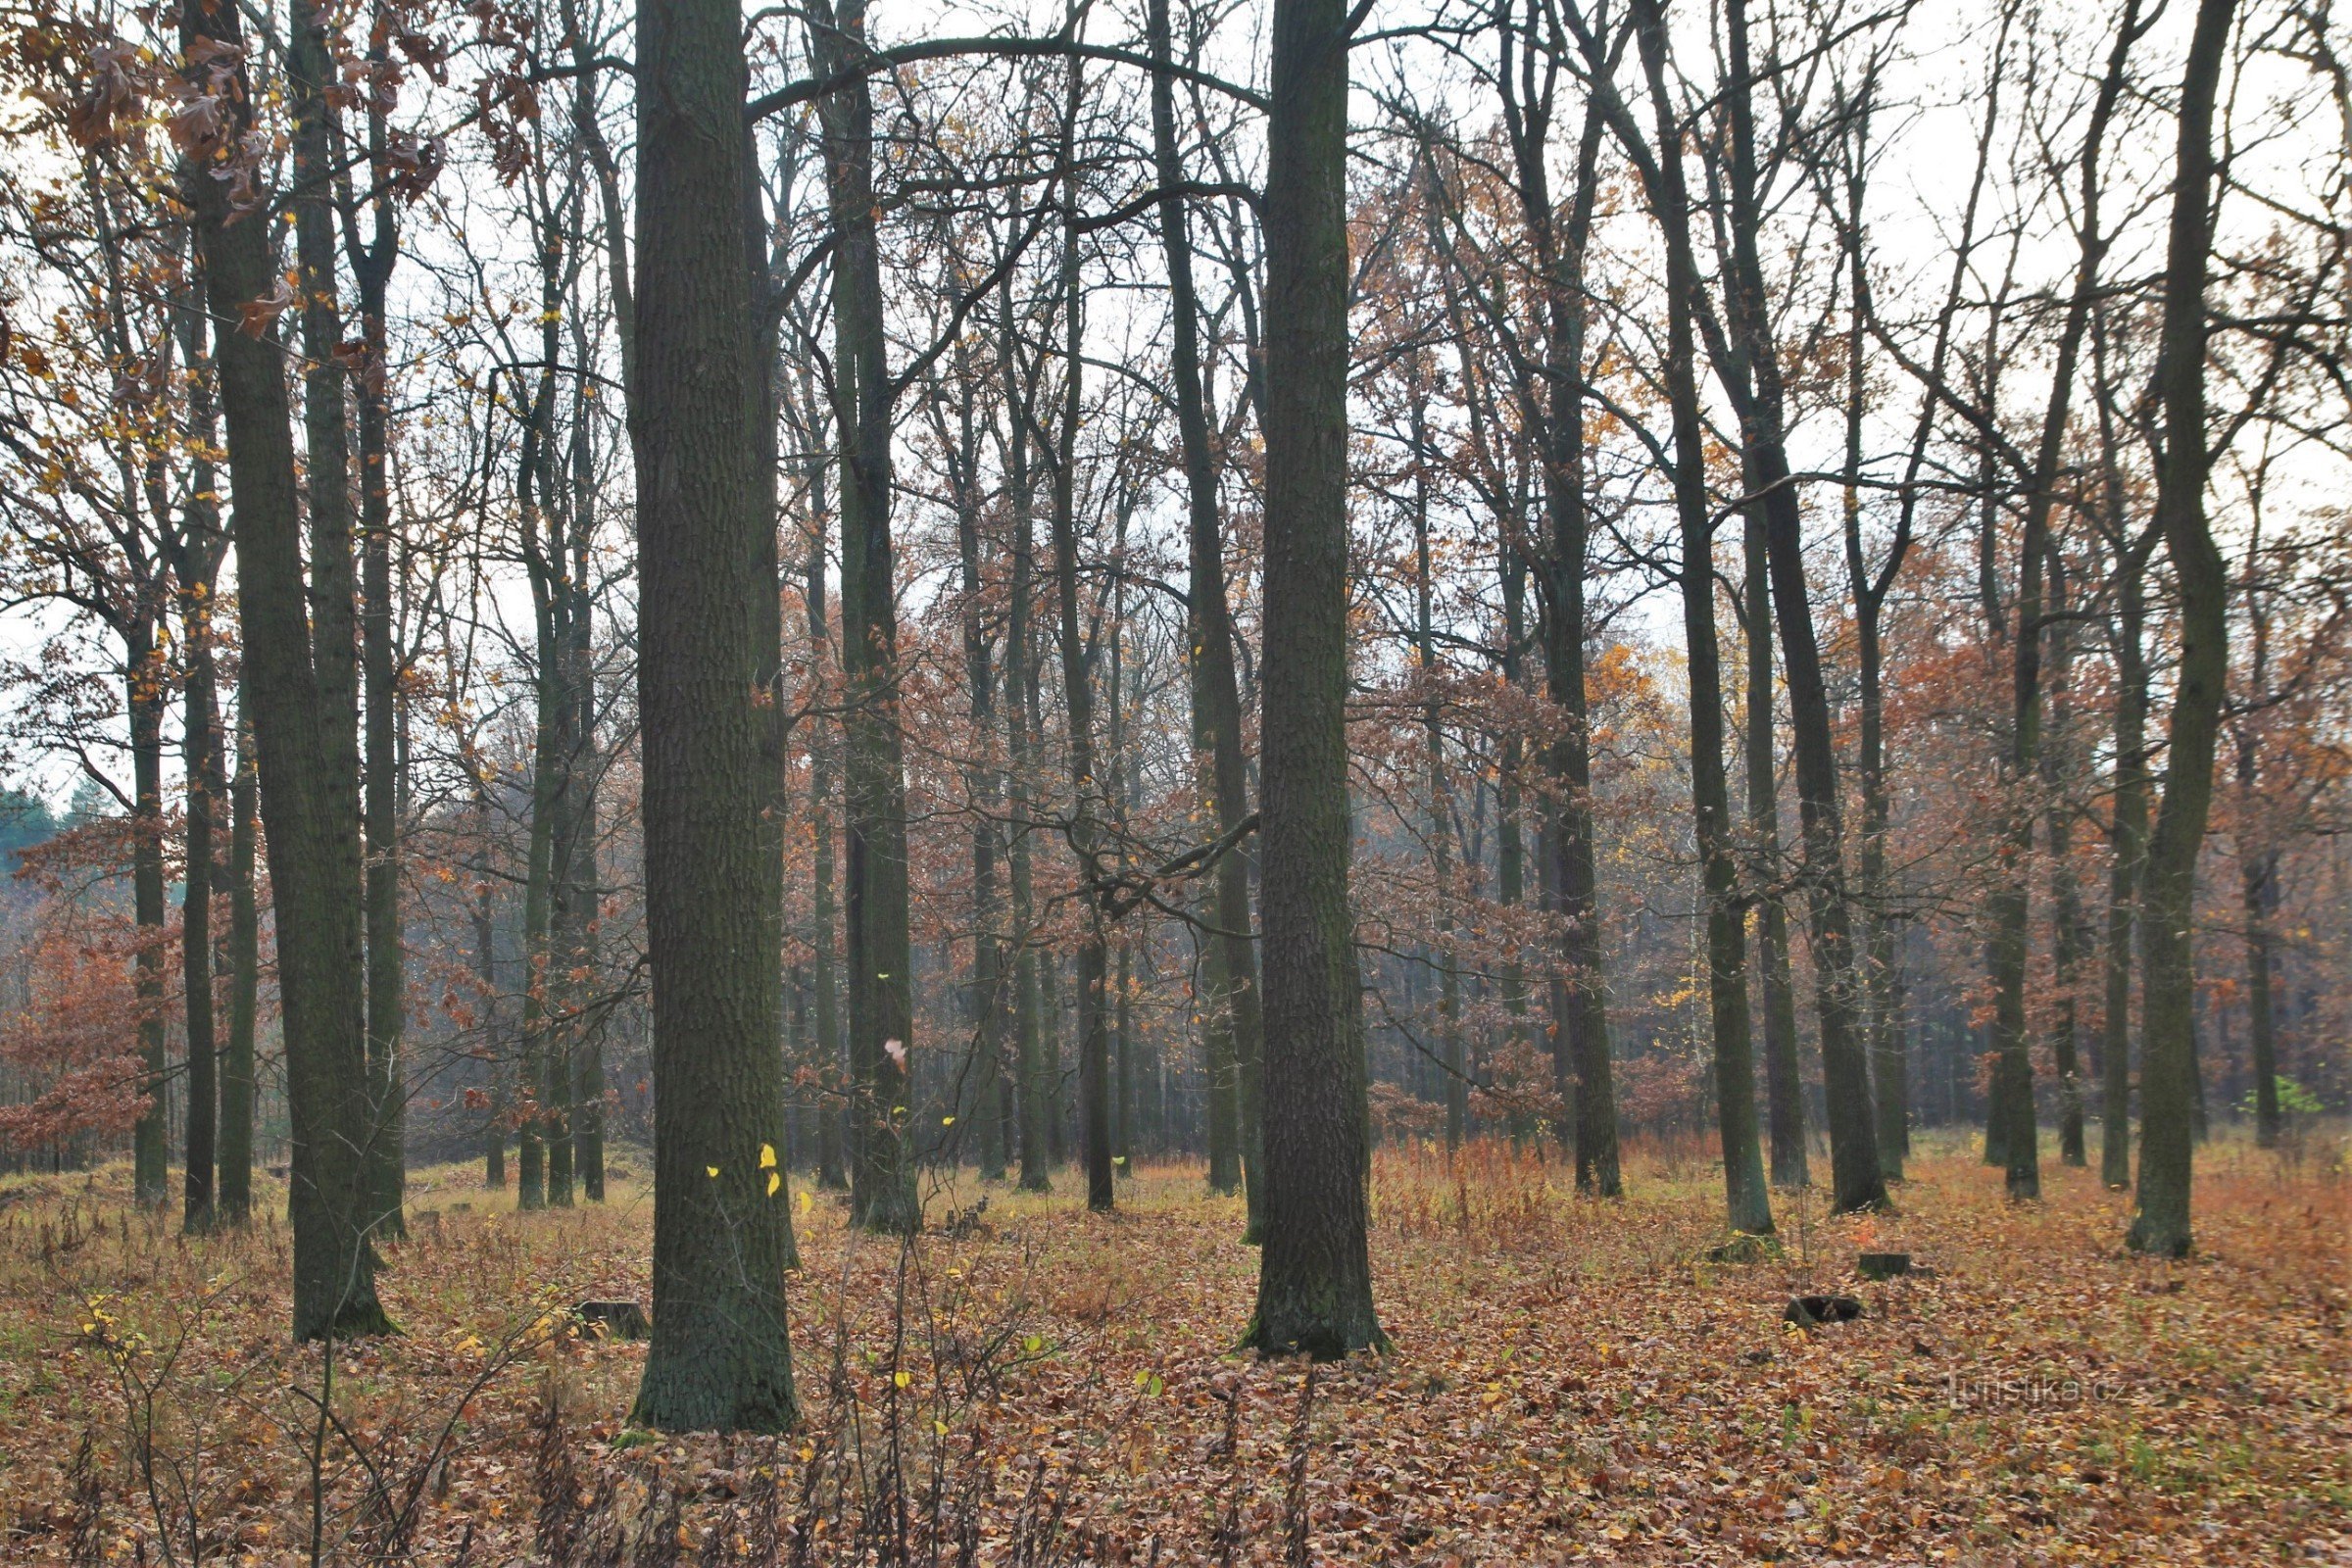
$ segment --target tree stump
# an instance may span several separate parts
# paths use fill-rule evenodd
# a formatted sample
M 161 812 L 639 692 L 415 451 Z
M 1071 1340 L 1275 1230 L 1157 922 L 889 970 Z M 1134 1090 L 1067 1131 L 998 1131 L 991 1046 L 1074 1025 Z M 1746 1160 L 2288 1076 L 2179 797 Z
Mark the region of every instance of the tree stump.
M 1863 1302 L 1851 1297 L 1809 1295 L 1789 1298 L 1784 1313 L 1784 1321 L 1803 1327 L 1811 1327 L 1830 1322 L 1853 1321 L 1864 1316 Z
M 650 1322 L 644 1310 L 633 1300 L 584 1300 L 574 1306 L 570 1311 L 582 1334 L 599 1339 L 640 1341 L 650 1337 Z

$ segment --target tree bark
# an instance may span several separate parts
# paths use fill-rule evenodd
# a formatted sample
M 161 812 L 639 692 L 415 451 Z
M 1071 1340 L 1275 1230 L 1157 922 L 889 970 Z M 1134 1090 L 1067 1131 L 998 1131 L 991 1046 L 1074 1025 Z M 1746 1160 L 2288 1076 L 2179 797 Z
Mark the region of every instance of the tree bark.
M 219 1225 L 241 1228 L 250 1220 L 255 1077 L 254 1050 L 259 989 L 259 916 L 255 878 L 257 852 L 258 780 L 253 731 L 241 688 L 236 770 L 228 789 L 231 822 L 227 869 L 230 916 L 227 950 L 229 977 L 226 1038 L 220 1068 L 216 1211 Z
M 870 82 L 863 76 L 821 100 L 819 117 L 834 243 L 835 414 L 841 439 L 842 591 L 849 1004 L 854 1220 L 869 1230 L 912 1234 L 921 1221 L 906 1141 L 913 1037 L 905 771 L 899 706 L 891 486 L 893 406 L 872 179 L 875 139 Z M 810 55 L 820 76 L 838 75 L 865 50 L 864 0 L 815 7 L 808 25 Z
M 232 220 L 226 183 L 200 166 L 187 182 L 216 333 L 215 366 L 229 456 L 237 548 L 247 710 L 262 762 L 258 777 L 275 906 L 288 1102 L 292 1127 L 293 1332 L 298 1341 L 390 1331 L 376 1296 L 364 1150 L 369 1137 L 364 1005 L 348 515 L 337 533 L 338 497 L 348 512 L 322 386 L 306 399 L 320 438 L 312 454 L 312 596 L 307 592 L 284 349 L 272 320 L 243 311 L 278 289 L 266 224 Z M 182 49 L 224 44 L 237 64 L 193 70 L 198 89 L 222 88 L 224 128 L 198 160 L 199 166 L 235 158 L 251 114 L 242 24 L 234 8 L 182 11 Z M 318 187 L 325 162 L 322 49 L 313 16 L 298 18 L 295 80 L 297 176 Z M 305 327 L 331 325 L 332 232 L 321 263 L 316 237 L 305 253 L 305 315 L 327 314 Z M 304 209 L 296 220 L 317 226 L 325 214 Z
M 1674 434 L 1673 483 L 1682 554 L 1679 575 L 1687 650 L 1694 829 L 1706 905 L 1710 1029 L 1730 1230 L 1767 1236 L 1774 1230 L 1755 1110 L 1744 927 L 1726 778 L 1710 514 L 1704 472 L 1705 439 L 1698 394 L 1692 315 L 1698 284 L 1687 215 L 1690 209 L 1679 154 L 1676 115 L 1665 77 L 1665 25 L 1654 0 L 1637 0 L 1633 12 L 1661 151 L 1648 194 L 1667 257 L 1668 344 L 1664 369 Z
M 1182 198 L 1170 194 L 1159 204 L 1159 226 L 1169 276 L 1173 337 L 1171 368 L 1187 499 L 1189 646 L 1197 771 L 1218 835 L 1235 834 L 1250 812 L 1241 702 L 1222 550 L 1216 467 L 1201 374 L 1198 310 L 1186 208 Z M 1248 1183 L 1247 1241 L 1260 1239 L 1264 1216 L 1260 1124 L 1262 1026 L 1257 955 L 1250 934 L 1250 858 L 1237 849 L 1219 860 L 1206 903 L 1212 924 L 1200 1004 L 1208 1034 L 1211 1080 L 1210 1186 L 1223 1193 Z M 1152 94 L 1155 169 L 1163 189 L 1172 191 L 1184 178 L 1175 134 L 1168 0 L 1152 0 L 1149 13 L 1152 58 L 1164 68 L 1154 73 Z
M 1104 782 L 1097 759 L 1092 672 L 1080 621 L 1077 564 L 1075 465 L 1082 407 L 1082 327 L 1074 138 L 1080 87 L 1076 62 L 1072 62 L 1064 121 L 1064 241 L 1060 269 L 1064 359 L 1061 416 L 1054 446 L 1052 527 L 1073 808 L 1068 839 L 1078 865 L 1087 920 L 1076 957 L 1076 1004 L 1080 1084 L 1080 1145 L 1090 1210 L 1103 1213 L 1113 1208 L 1115 1184 L 1111 1160 L 1108 1022 L 1104 992 L 1107 975 L 1107 885 L 1103 863 Z
M 1727 0 L 1726 20 L 1731 71 L 1723 93 L 1731 123 L 1732 279 L 1727 291 L 1731 364 L 1726 380 L 1740 414 L 1748 490 L 1765 498 L 1767 558 L 1789 695 L 1813 939 L 1812 943 L 1833 1160 L 1834 1207 L 1839 1211 L 1885 1208 L 1888 1202 L 1880 1162 L 1857 987 L 1832 716 L 1804 574 L 1800 514 L 1785 448 L 1785 401 L 1757 249 L 1754 133 L 1744 0 Z
M 213 910 L 220 866 L 219 815 L 229 803 L 222 754 L 214 608 L 219 570 L 227 544 L 215 495 L 220 480 L 210 454 L 217 437 L 210 378 L 204 361 L 205 330 L 200 302 L 190 293 L 174 301 L 173 329 L 189 378 L 187 432 L 198 449 L 190 466 L 190 497 L 172 550 L 184 647 L 182 747 L 185 800 L 185 860 L 181 945 L 187 1082 L 182 1223 L 184 1231 L 196 1235 L 212 1229 L 218 1218 L 216 1173 L 219 1152 L 220 1070 Z
M 1529 412 L 1542 441 L 1546 524 L 1544 650 L 1546 693 L 1561 714 L 1560 731 L 1542 760 L 1554 787 L 1547 808 L 1544 877 L 1561 930 L 1553 1023 L 1554 1085 L 1569 1118 L 1562 1131 L 1573 1147 L 1579 1189 L 1615 1197 L 1621 1189 L 1592 817 L 1585 642 L 1590 521 L 1585 487 L 1585 267 L 1597 191 L 1597 160 L 1605 120 L 1590 100 L 1579 136 L 1573 184 L 1564 224 L 1555 215 L 1546 161 L 1550 100 L 1514 89 L 1507 55 L 1501 76 L 1512 139 L 1522 220 L 1534 246 L 1543 294 L 1544 406 Z
M 1787 1190 L 1805 1190 L 1810 1184 L 1804 1091 L 1799 1056 L 1795 991 L 1790 964 L 1786 904 L 1780 888 L 1787 867 L 1781 842 L 1774 714 L 1773 640 L 1765 522 L 1761 507 L 1743 508 L 1743 590 L 1746 648 L 1745 767 L 1747 824 L 1761 883 L 1755 900 L 1769 1121 L 1772 1185 Z
M 1348 885 L 1351 844 L 1347 744 L 1348 553 L 1347 514 L 1348 241 L 1346 192 L 1348 52 L 1341 0 L 1275 0 L 1266 203 L 1265 600 L 1277 609 L 1265 627 L 1261 766 L 1263 854 L 1265 1214 L 1256 1313 L 1245 1340 L 1263 1353 L 1333 1357 L 1387 1343 L 1374 1315 L 1366 1233 L 1367 1087 L 1358 968 Z
M 125 701 L 129 721 L 133 782 L 132 890 L 135 928 L 134 988 L 137 1004 L 136 1030 L 147 1106 L 133 1126 L 134 1200 L 141 1207 L 159 1207 L 169 1200 L 169 1072 L 166 997 L 166 890 L 162 790 L 163 731 L 167 682 L 163 657 L 155 642 L 160 616 L 142 590 L 126 635 Z
M 773 521 L 760 508 L 758 423 L 764 416 L 763 368 L 754 362 L 743 209 L 745 67 L 738 13 L 716 0 L 646 0 L 638 9 L 637 381 L 629 400 L 638 494 L 640 683 L 648 952 L 653 987 L 655 1131 L 654 1337 L 630 1419 L 663 1429 L 783 1431 L 796 1415 L 783 1289 L 792 1245 L 776 1142 L 783 1137 L 776 901 L 781 887 L 760 816 L 774 793 L 765 673 L 774 662 Z
M 2167 778 L 2145 862 L 2142 899 L 2143 1140 L 2134 1219 L 2126 1239 L 2132 1250 L 2182 1257 L 2192 1246 L 2190 1199 L 2196 1099 L 2193 939 L 2195 871 L 2212 799 L 2220 712 L 2228 674 L 2227 579 L 2203 508 L 2208 460 L 2205 425 L 2206 267 L 2210 242 L 2214 107 L 2235 7 L 2234 0 L 2199 0 L 2182 83 L 2157 376 L 2166 432 L 2156 509 L 2179 587 L 2180 646 L 2169 723 Z

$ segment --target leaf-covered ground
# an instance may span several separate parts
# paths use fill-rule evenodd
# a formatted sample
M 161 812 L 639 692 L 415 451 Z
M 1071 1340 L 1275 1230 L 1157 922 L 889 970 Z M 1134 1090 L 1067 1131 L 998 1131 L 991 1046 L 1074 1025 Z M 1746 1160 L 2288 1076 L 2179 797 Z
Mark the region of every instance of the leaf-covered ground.
M 1428 1563 L 1660 1562 L 2352 1562 L 2352 1356 L 2346 1345 L 2348 1191 L 2338 1157 L 2278 1158 L 2224 1145 L 2202 1161 L 2196 1258 L 2165 1264 L 2122 1252 L 2124 1201 L 2082 1171 L 2045 1168 L 2046 1202 L 2013 1209 L 1995 1173 L 1954 1149 L 1916 1159 L 1896 1215 L 1855 1223 L 1779 1194 L 1785 1256 L 1744 1266 L 1699 1261 L 1718 1234 L 1716 1176 L 1700 1158 L 1637 1158 L 1623 1202 L 1577 1201 L 1553 1165 L 1481 1146 L 1450 1172 L 1440 1154 L 1383 1153 L 1375 1176 L 1375 1286 L 1395 1353 L 1316 1371 L 1233 1356 L 1255 1280 L 1237 1200 L 1204 1197 L 1197 1167 L 1145 1167 L 1112 1217 L 993 1187 L 976 1220 L 901 1246 L 852 1234 L 826 1196 L 797 1204 L 805 1266 L 793 1285 L 805 1429 L 779 1442 L 658 1437 L 624 1421 L 644 1349 L 563 1334 L 563 1309 L 580 1298 L 646 1298 L 651 1201 L 629 1174 L 605 1207 L 520 1216 L 457 1167 L 419 1174 L 413 1240 L 392 1250 L 383 1289 L 404 1336 L 338 1349 L 323 1426 L 321 1355 L 284 1344 L 286 1236 L 267 1223 L 247 1239 L 189 1242 L 126 1210 L 127 1171 L 12 1180 L 0 1198 L 0 1561 L 188 1561 L 189 1498 L 206 1560 L 307 1561 L 364 1561 L 390 1542 L 425 1564 L 537 1562 L 567 1539 L 582 1561 L 776 1561 L 930 1560 L 1029 1561 Z M 1798 1331 L 1781 1320 L 1796 1292 L 1847 1291 L 1867 1304 L 1861 1321 Z M 1908 1251 L 1934 1272 L 1876 1284 L 1852 1276 L 1857 1250 Z M 929 1195 L 935 1227 L 982 1195 L 970 1176 Z

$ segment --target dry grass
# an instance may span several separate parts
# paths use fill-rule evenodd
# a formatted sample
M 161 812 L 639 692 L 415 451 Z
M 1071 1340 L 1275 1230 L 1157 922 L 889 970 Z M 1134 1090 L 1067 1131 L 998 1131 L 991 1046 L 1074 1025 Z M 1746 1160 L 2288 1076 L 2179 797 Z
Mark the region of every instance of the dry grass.
M 126 1170 L 11 1182 L 0 1205 L 0 1561 L 70 1561 L 76 1530 L 100 1560 L 185 1561 L 191 1502 L 206 1558 L 306 1561 L 314 1525 L 311 1454 L 321 1453 L 317 1522 L 325 1558 L 359 1562 L 390 1541 L 425 1563 L 528 1561 L 545 1521 L 543 1395 L 557 1397 L 575 1538 L 639 1552 L 665 1526 L 727 1562 L 799 1531 L 814 1562 L 923 1559 L 923 1498 L 989 1561 L 1284 1561 L 1299 1526 L 1313 1559 L 1335 1563 L 1833 1560 L 1970 1562 L 2352 1560 L 2345 1199 L 2340 1144 L 2287 1164 L 2230 1143 L 2208 1152 L 2198 1187 L 2199 1256 L 2174 1265 L 2122 1254 L 2124 1201 L 2085 1173 L 2049 1168 L 2043 1205 L 2012 1209 L 1993 1173 L 1953 1150 L 1916 1159 L 1899 1216 L 1857 1224 L 1779 1197 L 1785 1256 L 1747 1267 L 1693 1262 L 1720 1236 L 1718 1177 L 1683 1151 L 1632 1159 L 1623 1202 L 1574 1200 L 1558 1166 L 1503 1145 L 1384 1151 L 1374 1178 L 1376 1286 L 1396 1355 L 1324 1370 L 1299 1442 L 1299 1368 L 1232 1356 L 1254 1285 L 1238 1200 L 1203 1196 L 1197 1167 L 1144 1167 L 1110 1217 L 1088 1217 L 1070 1190 L 1044 1198 L 992 1188 L 983 1231 L 899 1246 L 852 1234 L 827 1197 L 802 1210 L 795 1344 L 810 1429 L 781 1445 L 657 1437 L 623 1425 L 643 1348 L 550 1336 L 557 1312 L 581 1298 L 644 1298 L 650 1202 L 637 1173 L 603 1207 L 522 1216 L 457 1167 L 418 1175 L 413 1240 L 394 1250 L 383 1287 L 405 1335 L 337 1351 L 330 1402 L 347 1435 L 318 1440 L 322 1358 L 283 1343 L 286 1237 L 269 1222 L 245 1237 L 187 1242 L 125 1207 Z M 1834 1288 L 1866 1299 L 1862 1322 L 1802 1334 L 1779 1322 L 1789 1293 Z M 1934 1275 L 1860 1285 L 1848 1272 L 1857 1247 L 1913 1251 Z M 928 1197 L 934 1218 L 980 1196 L 969 1173 Z M 875 1520 L 911 1501 L 915 1535 L 876 1534 Z

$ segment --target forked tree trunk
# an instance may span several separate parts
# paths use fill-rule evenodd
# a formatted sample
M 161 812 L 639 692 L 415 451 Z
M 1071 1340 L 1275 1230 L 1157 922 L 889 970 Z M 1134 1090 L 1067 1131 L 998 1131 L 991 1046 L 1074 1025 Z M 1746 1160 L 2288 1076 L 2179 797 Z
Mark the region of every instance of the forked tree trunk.
M 297 1340 L 386 1332 L 391 1326 L 376 1298 L 365 1161 L 368 1122 L 354 708 L 348 530 L 335 536 L 330 516 L 314 529 L 312 552 L 317 603 L 308 595 L 283 344 L 266 316 L 257 333 L 227 328 L 216 333 L 216 369 L 234 492 L 246 702 L 260 755 L 260 811 L 268 819 L 291 1131 L 292 1327 Z M 267 225 L 231 220 L 225 183 L 199 176 L 188 180 L 212 317 L 217 324 L 245 320 L 243 308 L 278 292 Z M 305 19 L 296 30 L 302 59 L 294 70 L 299 172 L 323 179 L 322 74 L 315 24 Z M 244 27 L 234 7 L 182 11 L 183 49 L 211 41 L 241 62 Z M 237 147 L 246 125 L 250 88 L 242 64 L 225 66 L 230 81 L 220 147 Z M 338 485 L 320 481 L 312 486 L 313 511 L 333 510 Z M 331 300 L 332 280 L 306 268 L 305 294 Z M 313 453 L 313 476 L 338 473 L 339 451 Z M 199 88 L 211 88 L 211 66 L 198 66 Z
M 1756 932 L 1769 1119 L 1772 1185 L 1787 1190 L 1804 1190 L 1810 1183 L 1804 1094 L 1798 1049 L 1798 1028 L 1785 899 L 1781 891 L 1787 861 L 1782 853 L 1774 716 L 1773 640 L 1764 518 L 1760 507 L 1743 511 L 1743 596 L 1746 642 L 1745 761 L 1747 829 L 1757 860 Z
M 1710 1025 L 1729 1228 L 1735 1232 L 1769 1236 L 1774 1228 L 1755 1111 L 1748 992 L 1745 969 L 1745 916 L 1739 901 L 1739 868 L 1726 781 L 1710 514 L 1704 476 L 1705 447 L 1691 313 L 1699 284 L 1688 224 L 1689 201 L 1677 144 L 1677 117 L 1667 86 L 1664 25 L 1655 6 L 1638 0 L 1634 15 L 1661 153 L 1642 172 L 1667 258 L 1668 345 L 1664 368 L 1675 441 L 1672 478 L 1682 550 L 1680 576 L 1688 668 L 1694 829 L 1706 906 Z
M 1756 164 L 1744 0 L 1728 0 L 1726 17 L 1730 71 L 1724 94 L 1731 123 L 1732 282 L 1726 293 L 1734 372 L 1726 378 L 1739 403 L 1748 488 L 1764 497 L 1768 565 L 1789 694 L 1812 929 L 1812 943 L 1833 1160 L 1834 1205 L 1838 1211 L 1884 1208 L 1888 1202 L 1880 1164 L 1844 868 L 1843 829 L 1832 716 L 1802 561 L 1801 518 L 1785 447 L 1785 400 L 1757 248 Z

